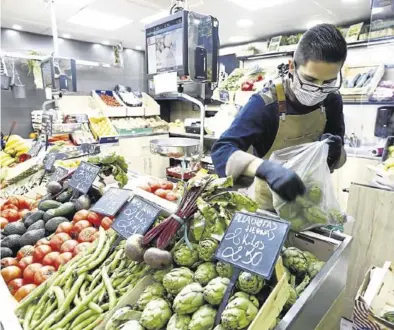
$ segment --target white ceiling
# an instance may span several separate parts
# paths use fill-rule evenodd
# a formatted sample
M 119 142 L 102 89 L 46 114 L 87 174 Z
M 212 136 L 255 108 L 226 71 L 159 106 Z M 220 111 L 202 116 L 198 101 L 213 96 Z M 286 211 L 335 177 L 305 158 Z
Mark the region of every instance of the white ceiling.
M 286 0 L 284 5 L 284 0 L 243 0 L 272 3 L 283 3 L 269 8 L 254 10 L 248 10 L 241 7 L 229 0 L 189 0 L 193 10 L 205 14 L 209 14 L 218 18 L 220 23 L 220 37 L 222 46 L 230 44 L 230 36 L 244 36 L 254 39 L 275 35 L 287 32 L 305 30 L 311 21 L 319 21 L 331 23 L 338 25 L 367 19 L 370 15 L 370 0 Z M 111 45 L 121 41 L 127 47 L 144 46 L 144 24 L 140 23 L 141 19 L 154 14 L 162 10 L 169 10 L 171 0 L 55 0 L 56 12 L 59 35 L 68 34 L 74 39 L 100 43 L 107 40 Z M 42 34 L 51 34 L 51 23 L 49 7 L 45 6 L 45 0 L 1 0 L 1 27 L 10 28 L 15 24 L 22 26 L 22 30 Z M 133 22 L 115 31 L 107 31 L 70 24 L 67 20 L 85 7 L 94 10 L 133 20 Z M 253 26 L 241 28 L 236 25 L 238 19 L 248 19 L 254 22 Z

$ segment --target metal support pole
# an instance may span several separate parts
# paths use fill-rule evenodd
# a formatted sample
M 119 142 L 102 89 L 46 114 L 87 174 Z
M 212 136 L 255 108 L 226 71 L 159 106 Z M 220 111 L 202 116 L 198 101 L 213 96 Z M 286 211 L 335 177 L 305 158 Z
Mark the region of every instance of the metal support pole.
M 54 50 L 53 54 L 55 57 L 59 55 L 59 50 L 58 33 L 56 16 L 55 7 L 55 0 L 50 0 L 49 2 L 51 19 L 51 23 L 53 39 L 53 46 Z

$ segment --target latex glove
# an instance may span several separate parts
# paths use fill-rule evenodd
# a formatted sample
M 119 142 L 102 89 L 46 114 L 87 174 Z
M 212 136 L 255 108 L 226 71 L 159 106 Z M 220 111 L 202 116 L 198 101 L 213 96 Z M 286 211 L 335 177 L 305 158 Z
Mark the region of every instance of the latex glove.
M 281 198 L 287 201 L 291 201 L 295 200 L 298 195 L 302 195 L 305 193 L 306 189 L 302 181 L 298 175 L 293 171 L 282 166 L 282 165 L 269 161 L 264 161 L 258 168 L 256 172 L 256 176 L 260 178 L 265 180 L 273 191 L 277 193 Z
M 320 141 L 328 139 L 327 140 L 327 142 L 329 146 L 329 150 L 328 155 L 327 162 L 330 169 L 339 161 L 341 155 L 342 149 L 342 139 L 340 136 L 334 135 L 328 133 L 324 133 L 320 138 Z

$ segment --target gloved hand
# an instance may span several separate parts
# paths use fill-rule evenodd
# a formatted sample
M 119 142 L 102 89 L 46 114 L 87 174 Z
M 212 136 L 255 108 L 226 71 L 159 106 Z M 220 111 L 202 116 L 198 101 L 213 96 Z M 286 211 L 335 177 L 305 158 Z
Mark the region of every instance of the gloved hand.
M 328 142 L 329 148 L 327 162 L 330 169 L 339 161 L 341 155 L 342 145 L 342 139 L 340 136 L 334 135 L 328 133 L 325 133 L 320 137 L 320 141 L 327 139 L 328 139 L 327 144 Z
M 302 181 L 298 175 L 293 171 L 284 167 L 279 164 L 269 161 L 264 161 L 258 168 L 256 172 L 256 176 L 260 178 L 265 180 L 273 191 L 277 193 L 281 198 L 287 201 L 291 201 L 295 200 L 297 196 L 305 193 L 306 189 Z

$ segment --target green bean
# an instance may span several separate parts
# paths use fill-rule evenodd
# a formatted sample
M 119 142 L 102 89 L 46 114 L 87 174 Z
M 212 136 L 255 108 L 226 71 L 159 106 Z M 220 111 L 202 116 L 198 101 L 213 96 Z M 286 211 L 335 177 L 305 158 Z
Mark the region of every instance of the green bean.
M 81 297 L 82 300 L 86 298 L 86 288 L 89 283 L 90 282 L 85 281 L 80 288 L 80 292 L 79 290 Z
M 65 310 L 64 309 L 68 308 L 73 299 L 78 292 L 85 279 L 86 275 L 87 274 L 82 274 L 77 280 L 71 290 L 67 296 L 66 296 L 61 308 L 61 309 Z
M 58 309 L 60 309 L 64 302 L 65 298 L 64 294 L 60 287 L 56 286 L 55 285 L 52 289 L 56 296 L 57 301 L 58 305 Z
M 97 284 L 101 278 L 102 277 L 100 272 L 94 279 L 91 283 L 89 287 L 89 291 L 91 291 Z
M 41 325 L 41 324 L 55 309 L 57 305 L 57 301 L 55 300 L 47 307 L 45 307 L 45 310 L 44 310 L 42 315 L 37 321 L 32 323 L 32 327 L 35 329 L 36 329 L 36 325 Z
M 116 277 L 112 283 L 113 286 L 116 287 L 123 282 L 126 278 L 127 277 L 118 277 L 117 279 Z
M 26 315 L 24 316 L 23 323 L 23 329 L 25 330 L 29 330 L 29 324 L 35 310 L 36 306 L 32 304 L 27 309 Z
M 105 288 L 104 286 L 103 289 L 98 295 L 96 300 L 95 298 L 95 301 L 101 302 L 103 301 L 105 296 L 107 293 L 106 289 Z
M 116 300 L 116 297 L 115 292 L 108 275 L 107 270 L 105 267 L 103 267 L 102 272 L 103 281 L 105 285 L 106 289 L 108 293 L 109 299 L 109 303 L 110 309 L 116 308 L 115 307 L 117 298 Z
M 112 272 L 113 271 L 117 268 L 118 263 L 121 261 L 120 259 L 122 255 L 123 250 L 119 250 L 116 254 L 115 257 L 111 263 L 109 268 Z
M 73 300 L 74 305 L 78 305 L 82 302 L 81 301 L 78 296 L 78 294 L 76 294 Z
M 84 330 L 88 328 L 91 324 L 99 319 L 98 316 L 101 314 L 96 314 L 92 316 L 83 321 L 74 328 L 72 329 L 75 330 Z
M 71 328 L 74 330 L 77 325 L 81 324 L 82 321 L 88 319 L 86 318 L 90 317 L 96 313 L 92 310 L 89 309 L 87 310 L 79 315 L 79 316 L 75 318 L 73 322 L 71 324 Z
M 52 303 L 50 299 L 46 300 L 43 299 L 38 302 L 37 307 L 34 312 L 32 318 L 32 322 L 36 322 L 39 320 L 43 313 L 49 306 Z
M 103 309 L 98 305 L 93 302 L 90 302 L 88 305 L 89 308 L 95 312 L 100 314 L 103 313 Z
M 101 253 L 102 250 L 105 245 L 106 242 L 110 241 L 110 239 L 106 239 L 106 236 L 105 231 L 101 226 L 99 229 L 99 236 L 97 245 L 97 247 L 93 253 L 94 254 L 90 254 L 89 259 L 84 264 L 89 263 L 97 259 L 97 258 Z M 83 266 L 82 268 L 84 268 Z
M 104 249 L 103 249 L 98 257 L 87 265 L 81 268 L 77 271 L 78 276 L 79 275 L 93 269 L 102 263 L 105 258 L 106 258 L 111 246 L 110 245 L 110 240 L 107 240 L 105 243 Z
M 66 297 L 71 290 L 72 285 L 73 281 L 73 276 L 69 276 L 69 277 L 66 282 L 63 289 L 64 291 L 64 295 L 66 295 Z

